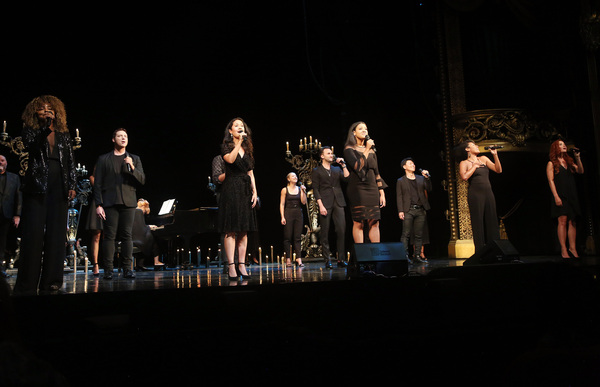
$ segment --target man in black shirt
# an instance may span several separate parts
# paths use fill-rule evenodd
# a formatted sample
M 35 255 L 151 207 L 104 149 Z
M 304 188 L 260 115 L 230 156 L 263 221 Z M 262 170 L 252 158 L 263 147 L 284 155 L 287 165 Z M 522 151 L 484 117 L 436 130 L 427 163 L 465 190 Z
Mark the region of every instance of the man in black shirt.
M 426 262 L 425 258 L 421 257 L 422 236 L 426 219 L 426 211 L 430 209 L 427 193 L 432 187 L 428 171 L 423 170 L 420 175 L 415 175 L 415 164 L 411 157 L 401 160 L 401 166 L 405 171 L 405 175 L 397 180 L 397 202 L 399 217 L 403 222 L 403 228 L 401 240 L 407 250 L 411 232 L 414 232 L 414 257 L 419 262 Z M 409 257 L 409 263 L 412 263 Z
M 11 225 L 18 227 L 20 219 L 22 203 L 22 195 L 20 191 L 20 180 L 18 175 L 6 171 L 7 167 L 7 161 L 5 155 L 0 155 L 0 277 L 8 277 L 2 264 L 5 259 L 5 251 L 8 233 Z

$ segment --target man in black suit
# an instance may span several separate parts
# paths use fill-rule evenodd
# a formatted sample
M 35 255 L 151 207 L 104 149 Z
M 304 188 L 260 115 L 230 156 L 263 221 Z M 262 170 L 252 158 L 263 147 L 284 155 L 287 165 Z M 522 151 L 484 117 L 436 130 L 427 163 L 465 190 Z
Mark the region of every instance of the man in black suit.
M 334 161 L 342 167 L 333 166 L 334 160 L 334 154 L 330 147 L 326 146 L 321 148 L 321 165 L 313 169 L 312 174 L 312 182 L 313 194 L 319 206 L 320 237 L 322 246 L 322 251 L 325 258 L 326 267 L 332 268 L 330 247 L 329 242 L 329 230 L 332 218 L 334 223 L 337 242 L 337 258 L 338 266 L 342 267 L 348 265 L 344 259 L 345 230 L 346 226 L 344 208 L 346 204 L 341 187 L 341 182 L 345 180 L 350 175 L 343 158 L 338 158 Z
M 5 251 L 9 229 L 11 225 L 18 227 L 20 220 L 22 201 L 22 195 L 20 191 L 20 180 L 18 175 L 7 171 L 7 161 L 5 156 L 0 155 L 0 204 L 1 210 L 0 223 L 0 276 L 5 277 L 10 277 L 5 271 L 4 267 L 1 263 L 5 261 Z
M 128 143 L 128 135 L 126 129 L 120 128 L 113 132 L 114 149 L 98 158 L 96 165 L 94 189 L 94 197 L 96 204 L 96 214 L 104 220 L 104 238 L 102 242 L 102 255 L 104 266 L 104 279 L 112 279 L 113 273 L 113 261 L 115 250 L 115 240 L 117 236 L 121 243 L 121 252 L 123 268 L 125 278 L 135 278 L 135 273 L 132 266 L 133 259 L 132 254 L 133 247 L 132 238 L 132 229 L 137 205 L 136 188 L 145 183 L 145 176 L 140 158 L 136 155 L 131 154 L 126 151 Z
M 422 236 L 426 219 L 426 211 L 430 209 L 430 205 L 428 201 L 427 192 L 431 191 L 432 187 L 428 171 L 423 170 L 419 176 L 415 174 L 415 164 L 412 158 L 408 157 L 401 161 L 401 166 L 405 171 L 405 175 L 397 180 L 397 202 L 399 217 L 403 222 L 403 228 L 401 240 L 407 250 L 411 232 L 414 232 L 414 257 L 419 262 L 426 262 L 425 258 L 421 257 Z M 408 262 L 412 263 L 409 257 Z

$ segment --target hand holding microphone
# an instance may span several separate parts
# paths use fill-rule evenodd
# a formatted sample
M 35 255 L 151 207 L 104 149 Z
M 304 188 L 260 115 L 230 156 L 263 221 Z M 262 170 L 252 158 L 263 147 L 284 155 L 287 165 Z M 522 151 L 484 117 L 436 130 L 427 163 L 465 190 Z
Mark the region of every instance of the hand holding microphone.
M 133 169 L 132 166 L 133 160 L 127 152 L 126 151 L 124 161 L 126 165 L 128 172 L 130 172 L 131 173 Z
M 420 173 L 426 178 L 430 178 L 430 175 L 428 171 L 426 170 L 422 170 L 424 169 L 419 168 L 419 173 Z
M 484 149 L 487 150 L 495 150 L 505 148 L 501 145 L 492 145 L 490 146 L 485 146 Z
M 368 143 L 370 142 L 371 147 L 370 147 L 375 153 L 376 151 L 376 147 L 375 149 L 374 141 L 369 137 L 371 136 L 367 135 L 365 137 L 365 142 Z

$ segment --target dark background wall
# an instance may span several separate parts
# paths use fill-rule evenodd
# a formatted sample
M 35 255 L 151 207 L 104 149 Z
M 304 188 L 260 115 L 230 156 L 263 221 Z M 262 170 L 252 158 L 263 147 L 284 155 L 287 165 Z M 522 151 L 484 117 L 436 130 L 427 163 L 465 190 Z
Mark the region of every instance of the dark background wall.
M 196 4 L 191 2 L 161 7 L 128 8 L 104 5 L 96 9 L 52 5 L 47 10 L 17 4 L 4 14 L 3 35 L 0 107 L 0 118 L 7 121 L 9 135 L 20 134 L 20 114 L 30 99 L 43 94 L 54 94 L 65 102 L 71 133 L 78 127 L 84 145 L 75 158 L 91 170 L 98 155 L 111 150 L 111 132 L 120 126 L 129 129 L 130 151 L 141 156 L 147 176 L 147 184 L 138 193 L 149 200 L 154 213 L 164 199 L 177 197 L 180 210 L 215 205 L 212 194 L 206 187 L 212 158 L 218 153 L 226 123 L 233 117 L 242 116 L 253 131 L 256 153 L 256 180 L 263 206 L 260 212 L 260 245 L 281 245 L 277 197 L 291 166 L 284 160 L 286 140 L 294 152 L 301 137 L 311 136 L 341 151 L 350 124 L 365 120 L 377 145 L 382 176 L 389 185 L 381 227 L 383 241 L 399 241 L 401 226 L 395 207 L 395 181 L 403 174 L 398 162 L 407 155 L 415 158 L 418 167 L 430 169 L 434 180 L 430 217 L 431 255 L 445 255 L 450 232 L 444 216 L 448 199 L 440 183 L 444 173 L 435 1 L 387 3 L 360 1 L 294 1 L 278 2 L 225 1 Z M 551 6 L 541 1 L 527 2 L 531 8 L 514 8 L 519 2 L 498 1 L 461 11 L 467 109 L 510 107 L 529 109 L 551 121 L 578 143 L 593 144 L 584 52 L 577 33 L 579 9 L 573 5 Z M 506 173 L 492 178 L 501 216 L 524 194 L 531 203 L 508 220 L 509 235 L 519 249 L 538 254 L 554 244 L 548 215 L 549 197 L 544 172 L 546 155 L 501 155 Z M 524 232 L 532 229 L 530 221 L 536 225 L 533 238 L 521 238 Z M 16 160 L 9 157 L 10 167 L 17 168 Z M 594 168 L 591 153 L 586 167 Z

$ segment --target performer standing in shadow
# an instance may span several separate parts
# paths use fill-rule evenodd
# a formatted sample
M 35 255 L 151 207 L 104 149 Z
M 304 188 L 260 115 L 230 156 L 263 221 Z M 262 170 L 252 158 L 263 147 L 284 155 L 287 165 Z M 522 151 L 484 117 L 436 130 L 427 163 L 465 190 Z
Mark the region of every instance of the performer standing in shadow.
M 280 206 L 281 223 L 284 227 L 283 234 L 283 245 L 287 266 L 292 266 L 292 258 L 294 252 L 295 254 L 295 262 L 299 267 L 303 267 L 302 256 L 301 242 L 304 219 L 302 208 L 307 203 L 306 191 L 306 187 L 303 185 L 298 186 L 298 178 L 295 172 L 290 172 L 287 176 L 287 185 L 281 190 L 280 197 Z
M 484 245 L 500 238 L 498 219 L 496 208 L 496 202 L 489 179 L 489 172 L 490 170 L 496 173 L 502 173 L 502 167 L 496 149 L 490 149 L 490 152 L 493 156 L 493 162 L 486 156 L 480 156 L 480 151 L 478 146 L 472 141 L 468 141 L 461 144 L 456 148 L 457 154 L 462 155 L 463 159 L 459 165 L 460 177 L 465 181 L 469 182 L 468 195 L 467 199 L 469 208 L 475 249 L 476 254 Z
M 18 175 L 7 171 L 7 161 L 5 155 L 0 155 L 0 277 L 10 277 L 5 271 L 4 265 L 1 263 L 5 261 L 5 252 L 7 245 L 7 238 L 11 225 L 18 229 L 22 208 L 22 194 L 20 190 L 20 180 Z
M 328 146 L 323 146 L 320 154 L 321 164 L 312 170 L 312 186 L 314 195 L 319 207 L 320 238 L 322 247 L 322 252 L 325 259 L 325 264 L 327 268 L 332 268 L 329 235 L 330 226 L 332 219 L 335 227 L 337 253 L 337 266 L 342 267 L 348 266 L 344 257 L 345 249 L 345 232 L 346 226 L 345 209 L 346 203 L 341 186 L 341 183 L 346 181 L 350 173 L 343 158 L 335 158 L 332 149 Z M 331 165 L 335 162 L 342 167 Z
M 104 222 L 104 237 L 101 245 L 102 259 L 104 267 L 104 279 L 113 279 L 113 263 L 115 251 L 115 241 L 117 237 L 121 242 L 121 253 L 124 276 L 126 278 L 135 278 L 135 273 L 132 266 L 133 262 L 132 251 L 133 251 L 132 230 L 137 204 L 136 189 L 145 183 L 145 176 L 141 160 L 138 156 L 127 152 L 126 148 L 128 144 L 128 134 L 125 129 L 121 128 L 114 131 L 112 136 L 113 150 L 99 157 L 96 164 L 94 191 L 94 199 L 96 203 L 96 213 Z
M 579 149 L 575 148 L 573 150 L 574 158 L 567 153 L 567 147 L 563 140 L 556 140 L 551 145 L 549 155 L 550 160 L 547 164 L 546 173 L 553 199 L 551 207 L 551 216 L 557 219 L 557 233 L 561 251 L 562 258 L 579 257 L 576 247 L 576 219 L 581 213 L 574 174 L 583 174 L 584 170 Z M 567 236 L 569 242 L 569 246 L 567 249 Z
M 62 287 L 64 266 L 66 254 L 66 229 L 69 200 L 73 200 L 76 194 L 76 174 L 71 137 L 67 128 L 66 113 L 63 102 L 54 96 L 45 95 L 34 99 L 28 104 L 22 115 L 24 125 L 22 135 L 24 149 L 29 155 L 27 171 L 22 182 L 23 204 L 21 218 L 21 253 L 15 289 L 15 294 L 35 294 L 39 286 L 40 292 L 57 291 Z
M 352 235 L 355 243 L 364 243 L 364 234 L 367 233 L 370 242 L 375 243 L 380 242 L 380 235 L 379 222 L 381 217 L 380 208 L 385 207 L 386 201 L 384 190 L 388 186 L 381 177 L 379 171 L 374 142 L 369 136 L 367 126 L 364 122 L 355 122 L 349 129 L 344 151 L 344 156 L 350 172 L 347 189 L 347 194 L 350 204 L 353 222 Z
M 255 207 L 258 202 L 257 192 L 254 175 L 254 165 L 253 146 L 250 129 L 241 118 L 233 118 L 226 127 L 222 144 L 222 153 L 225 164 L 225 175 L 219 200 L 218 227 L 220 232 L 225 233 L 224 240 L 224 248 L 228 262 L 229 279 L 234 280 L 245 277 L 249 277 L 246 267 L 246 253 L 248 242 L 248 232 L 258 231 Z M 235 253 L 237 249 L 238 255 L 238 264 L 239 276 L 235 266 Z

